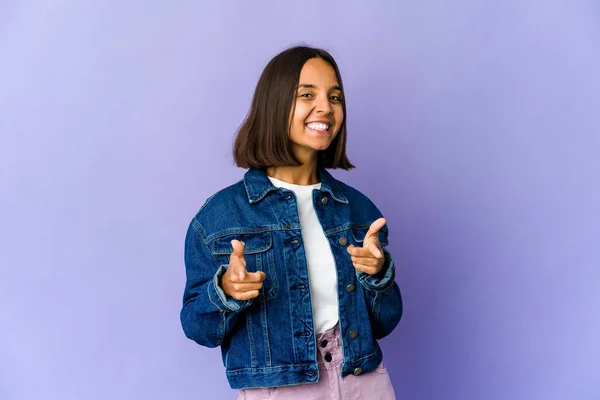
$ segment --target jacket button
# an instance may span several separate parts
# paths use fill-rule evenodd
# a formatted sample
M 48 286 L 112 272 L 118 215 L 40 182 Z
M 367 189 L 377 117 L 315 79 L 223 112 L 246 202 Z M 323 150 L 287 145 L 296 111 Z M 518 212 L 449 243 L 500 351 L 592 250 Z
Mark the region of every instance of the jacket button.
M 353 284 L 348 284 L 346 288 L 347 292 L 353 292 L 355 289 L 355 285 Z
M 357 331 L 355 330 L 351 330 L 349 333 L 349 337 L 352 339 L 356 338 L 358 335 Z
M 327 205 L 328 201 L 328 199 L 326 196 L 321 199 L 321 204 L 323 205 Z
M 341 237 L 339 240 L 339 244 L 343 246 L 345 246 L 347 243 L 348 242 L 346 237 Z
M 360 375 L 362 372 L 362 368 L 358 367 L 354 369 L 353 374 L 356 376 Z
M 332 357 L 331 353 L 327 352 L 324 357 L 324 358 L 326 362 L 330 362 L 332 361 Z

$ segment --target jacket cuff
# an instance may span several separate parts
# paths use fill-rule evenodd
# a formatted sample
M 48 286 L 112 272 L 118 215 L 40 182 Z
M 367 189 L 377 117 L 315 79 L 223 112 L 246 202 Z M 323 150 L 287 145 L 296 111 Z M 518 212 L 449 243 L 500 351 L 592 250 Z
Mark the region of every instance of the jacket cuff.
M 395 270 L 393 258 L 387 250 L 383 249 L 385 260 L 381 271 L 376 274 L 371 275 L 357 270 L 357 279 L 364 288 L 371 291 L 377 291 L 379 292 L 384 291 L 392 287 L 395 281 Z
M 237 312 L 246 308 L 252 304 L 252 299 L 246 300 L 237 300 L 231 297 L 227 296 L 219 285 L 220 279 L 228 267 L 221 265 L 207 286 L 209 300 L 222 312 Z

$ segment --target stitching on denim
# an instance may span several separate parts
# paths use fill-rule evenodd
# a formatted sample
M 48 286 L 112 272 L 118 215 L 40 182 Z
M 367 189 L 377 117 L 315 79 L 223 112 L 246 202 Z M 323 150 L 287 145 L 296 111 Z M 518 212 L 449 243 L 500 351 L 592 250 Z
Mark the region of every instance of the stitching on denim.
M 246 320 L 247 336 L 249 341 L 250 347 L 250 349 L 251 367 L 256 368 L 257 365 L 256 352 L 253 335 L 252 330 L 252 320 L 251 315 L 248 311 L 247 313 L 245 313 Z
M 375 319 L 376 317 L 376 320 L 379 316 L 379 308 L 378 306 L 380 302 L 377 300 L 379 300 L 380 292 L 375 292 L 375 293 L 372 300 L 372 312 Z
M 261 319 L 263 331 L 263 335 L 265 344 L 266 352 L 266 365 L 271 367 L 272 360 L 270 346 L 269 335 L 268 324 L 267 311 L 268 313 L 267 306 L 267 302 L 265 298 L 265 301 L 261 302 Z
M 274 370 L 291 369 L 295 369 L 310 366 L 312 366 L 317 363 L 295 363 L 292 365 L 287 365 L 267 367 L 244 368 L 232 369 L 225 372 L 229 375 L 240 374 L 246 372 L 251 372 L 268 370 Z
M 194 230 L 198 233 L 205 244 L 206 244 L 205 235 L 204 231 L 199 221 L 198 221 L 195 216 L 192 220 L 192 226 Z
M 218 334 L 217 336 L 217 340 L 219 344 L 223 342 L 222 341 L 225 335 L 226 324 L 226 320 L 225 313 L 223 312 L 220 313 L 221 316 L 220 321 Z
M 294 332 L 294 322 L 292 305 L 293 291 L 289 291 L 289 300 L 287 301 L 288 305 L 288 310 L 290 318 L 288 318 L 290 325 L 290 332 Z M 286 280 L 289 286 L 290 279 L 289 270 L 290 266 L 288 267 L 289 264 L 285 262 L 285 250 L 284 253 L 284 269 Z M 296 350 L 296 346 L 292 343 L 292 350 L 295 364 L 298 360 L 298 358 Z
M 209 244 L 208 243 L 224 236 L 239 234 L 246 234 L 261 233 L 283 231 L 298 230 L 302 229 L 300 224 L 276 224 L 272 225 L 264 225 L 260 227 L 256 228 L 233 228 L 227 229 L 213 233 L 205 237 L 205 243 Z
M 378 288 L 372 285 L 368 280 L 369 279 L 364 277 L 359 279 L 359 280 L 363 286 L 364 287 L 369 291 L 376 293 L 382 293 L 388 291 L 392 286 L 393 288 L 394 280 L 394 276 L 392 276 L 389 283 L 385 286 L 382 288 Z
M 246 193 L 247 193 L 249 202 L 252 202 L 253 196 L 254 196 L 252 191 L 249 185 L 248 184 L 246 177 L 245 176 L 243 180 Z
M 324 232 L 326 236 L 330 236 L 337 233 L 341 232 L 346 231 L 351 227 L 351 224 L 350 223 L 346 223 L 337 227 L 328 229 L 329 230 L 324 230 Z
M 226 311 L 222 309 L 212 300 L 210 293 L 210 285 L 215 283 L 211 280 L 207 285 L 207 295 L 209 300 L 215 307 L 221 311 Z M 218 297 L 218 294 L 215 289 L 215 291 L 217 294 Z
M 274 297 L 276 295 L 278 288 L 278 281 L 276 271 L 274 271 L 274 268 L 275 262 L 273 258 L 273 253 L 275 253 L 271 251 L 266 254 L 266 258 L 267 268 L 269 272 L 270 276 L 270 281 L 272 289 L 272 294 L 268 296 L 270 298 Z
M 263 227 L 253 228 L 231 228 L 216 232 L 212 234 L 207 236 L 207 242 L 211 242 L 224 236 L 239 234 L 253 234 L 268 233 L 272 230 L 268 225 Z
M 269 232 L 264 232 L 264 236 L 266 242 L 264 246 L 252 248 L 250 245 L 249 240 L 252 240 L 252 238 L 246 239 L 245 248 L 244 254 L 255 254 L 264 252 L 269 250 L 272 246 L 272 234 Z M 210 250 L 213 255 L 230 255 L 233 250 L 232 248 L 227 248 L 227 250 L 219 251 L 215 249 L 217 246 L 220 238 L 211 241 L 212 245 Z M 237 235 L 245 235 L 244 233 L 240 233 Z
M 360 358 L 351 360 L 346 363 L 347 364 L 354 364 L 359 362 L 365 359 L 375 357 L 373 356 L 377 356 L 378 353 L 377 350 L 373 352 Z

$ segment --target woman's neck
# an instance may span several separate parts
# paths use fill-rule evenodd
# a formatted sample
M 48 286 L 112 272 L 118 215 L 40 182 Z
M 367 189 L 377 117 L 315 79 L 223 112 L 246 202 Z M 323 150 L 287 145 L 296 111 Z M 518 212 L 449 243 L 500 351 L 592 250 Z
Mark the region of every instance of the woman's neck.
M 266 174 L 271 177 L 291 184 L 301 185 L 305 186 L 320 183 L 317 171 L 317 167 L 316 162 L 312 164 L 299 166 L 288 166 L 270 167 L 266 168 Z

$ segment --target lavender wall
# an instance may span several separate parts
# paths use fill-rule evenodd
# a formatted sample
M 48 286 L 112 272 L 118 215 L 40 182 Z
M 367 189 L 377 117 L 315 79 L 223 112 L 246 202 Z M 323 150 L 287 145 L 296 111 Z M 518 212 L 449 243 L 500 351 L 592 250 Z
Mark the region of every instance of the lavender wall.
M 600 155 L 600 8 L 596 1 L 525 1 L 315 2 L 186 2 L 110 1 L 96 2 L 7 0 L 0 4 L 0 399 L 207 399 L 236 398 L 227 385 L 218 350 L 201 348 L 183 337 L 178 318 L 184 281 L 183 240 L 188 221 L 211 193 L 239 179 L 244 172 L 231 165 L 230 150 L 233 134 L 247 110 L 255 82 L 268 59 L 289 44 L 304 42 L 329 48 L 340 63 L 347 90 L 350 157 L 359 169 L 334 175 L 368 193 L 388 218 L 400 285 L 405 297 L 405 317 L 395 332 L 383 341 L 385 357 L 399 399 L 600 399 Z

